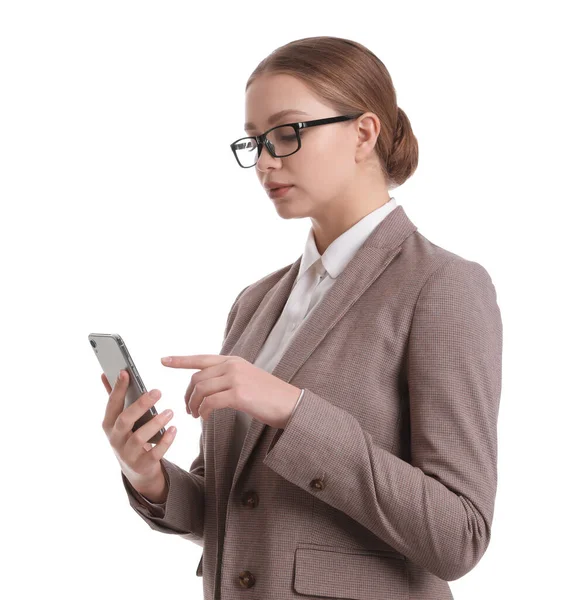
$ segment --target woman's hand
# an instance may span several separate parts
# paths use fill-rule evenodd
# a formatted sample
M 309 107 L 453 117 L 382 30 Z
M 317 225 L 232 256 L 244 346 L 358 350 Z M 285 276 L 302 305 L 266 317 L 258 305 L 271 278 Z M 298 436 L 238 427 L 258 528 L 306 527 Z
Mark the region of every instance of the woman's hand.
M 100 376 L 109 397 L 102 425 L 122 470 L 134 487 L 146 488 L 151 484 L 161 481 L 162 467 L 160 460 L 165 454 L 175 438 L 175 430 L 167 429 L 159 442 L 154 446 L 148 442 L 158 431 L 170 421 L 173 415 L 171 410 L 165 411 L 157 415 L 133 432 L 132 429 L 136 421 L 160 399 L 161 395 L 160 391 L 155 389 L 145 393 L 124 410 L 125 398 L 129 383 L 128 373 L 123 369 L 112 389 L 105 375 Z
M 284 429 L 302 390 L 257 367 L 241 357 L 229 355 L 206 355 L 174 356 L 161 359 L 163 365 L 173 368 L 200 369 L 197 373 L 193 374 L 185 395 L 186 409 L 188 413 L 206 420 L 212 411 L 219 408 L 230 407 L 244 412 L 263 423 L 276 428 Z

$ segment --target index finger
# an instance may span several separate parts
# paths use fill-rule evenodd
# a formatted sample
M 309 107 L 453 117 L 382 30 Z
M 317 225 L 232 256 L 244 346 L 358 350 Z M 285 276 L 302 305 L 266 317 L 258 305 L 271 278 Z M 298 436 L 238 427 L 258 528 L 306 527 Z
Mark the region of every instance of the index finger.
M 120 413 L 123 411 L 129 379 L 129 377 L 126 371 L 122 370 L 119 375 L 114 384 L 113 391 L 105 375 L 103 373 L 101 378 L 104 385 L 109 391 L 109 399 L 106 408 L 105 416 L 103 422 L 104 427 L 111 429 Z
M 161 358 L 162 365 L 175 368 L 199 369 L 200 370 L 218 364 L 232 357 L 227 355 L 200 354 L 198 355 L 176 356 L 170 356 Z
M 112 389 L 106 376 L 105 373 L 102 373 L 101 378 L 103 384 L 108 394 L 111 394 Z

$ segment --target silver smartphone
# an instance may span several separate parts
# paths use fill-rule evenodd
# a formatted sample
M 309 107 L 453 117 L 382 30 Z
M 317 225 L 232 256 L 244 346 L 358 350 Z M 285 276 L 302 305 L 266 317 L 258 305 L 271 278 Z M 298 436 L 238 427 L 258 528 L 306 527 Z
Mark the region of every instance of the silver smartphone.
M 128 407 L 141 396 L 148 391 L 145 386 L 131 357 L 126 345 L 119 334 L 91 333 L 88 338 L 93 350 L 110 385 L 113 389 L 120 370 L 125 369 L 129 375 L 129 383 L 125 398 L 124 409 Z M 144 413 L 135 423 L 131 430 L 134 432 L 158 414 L 153 405 L 149 410 Z M 154 444 L 160 441 L 166 430 L 163 426 L 148 442 Z

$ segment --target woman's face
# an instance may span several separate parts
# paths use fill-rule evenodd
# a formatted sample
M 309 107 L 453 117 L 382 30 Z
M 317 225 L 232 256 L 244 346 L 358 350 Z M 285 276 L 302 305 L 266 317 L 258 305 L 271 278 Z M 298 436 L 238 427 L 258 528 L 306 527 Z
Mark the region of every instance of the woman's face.
M 358 142 L 358 120 L 349 121 L 329 124 L 300 130 L 301 146 L 299 151 L 287 157 L 273 158 L 264 146 L 255 168 L 260 182 L 264 187 L 271 181 L 295 186 L 282 198 L 271 199 L 280 215 L 287 218 L 315 217 L 326 212 L 326 207 L 352 187 L 356 171 L 355 152 Z M 337 112 L 320 102 L 301 81 L 290 75 L 278 74 L 261 75 L 250 85 L 246 93 L 245 122 L 254 125 L 245 127 L 247 135 L 260 135 L 275 126 L 287 123 L 339 116 Z M 273 122 L 268 121 L 270 116 L 287 109 L 304 111 L 301 113 L 291 113 L 283 115 Z

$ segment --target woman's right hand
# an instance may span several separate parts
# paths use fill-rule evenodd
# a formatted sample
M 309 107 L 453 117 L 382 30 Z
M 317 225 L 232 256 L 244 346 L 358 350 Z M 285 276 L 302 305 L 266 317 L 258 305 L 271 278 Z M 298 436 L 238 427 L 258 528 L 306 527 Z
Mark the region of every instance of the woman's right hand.
M 145 488 L 150 484 L 154 484 L 163 477 L 161 460 L 174 440 L 176 428 L 167 429 L 161 439 L 155 446 L 147 441 L 158 431 L 169 422 L 173 415 L 170 409 L 158 414 L 134 432 L 132 428 L 137 420 L 161 398 L 161 391 L 154 389 L 145 393 L 124 410 L 125 397 L 129 383 L 128 373 L 122 369 L 121 376 L 116 381 L 112 390 L 105 374 L 100 377 L 109 397 L 102 425 L 123 472 L 133 486 Z

